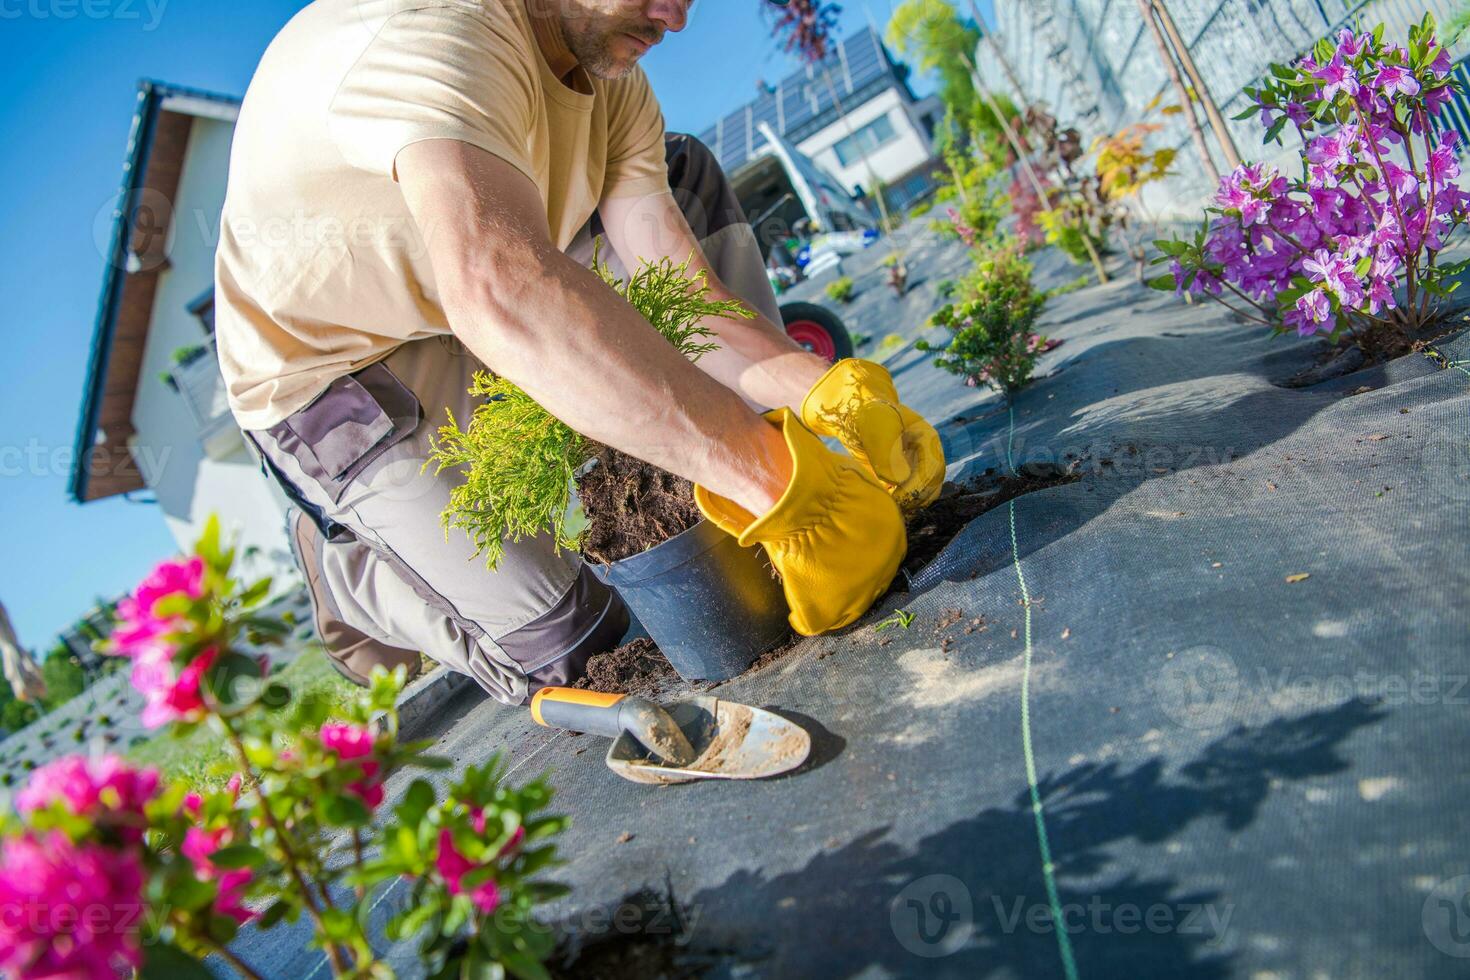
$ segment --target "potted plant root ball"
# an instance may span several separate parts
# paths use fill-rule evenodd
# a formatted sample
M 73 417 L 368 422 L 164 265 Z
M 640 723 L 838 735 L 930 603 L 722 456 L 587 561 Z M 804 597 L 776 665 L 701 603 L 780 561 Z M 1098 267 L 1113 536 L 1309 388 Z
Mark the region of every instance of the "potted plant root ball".
M 612 448 L 588 440 L 552 416 L 514 383 L 485 371 L 477 373 L 471 393 L 484 399 L 463 430 L 451 415 L 434 444 L 433 458 L 440 470 L 459 469 L 465 476 L 444 514 L 444 525 L 464 529 L 492 569 L 502 560 L 504 542 L 551 533 L 559 548 L 578 549 L 600 579 L 615 588 L 680 675 L 689 680 L 719 680 L 735 676 L 788 635 L 788 609 L 781 587 L 761 547 L 746 548 L 700 515 L 690 482 Z M 715 348 L 701 322 L 709 316 L 751 316 L 738 302 L 710 302 L 703 277 L 689 278 L 687 266 L 666 261 L 646 265 L 623 282 L 597 262 L 595 271 L 691 361 Z M 583 525 L 573 517 L 573 487 L 586 519 Z

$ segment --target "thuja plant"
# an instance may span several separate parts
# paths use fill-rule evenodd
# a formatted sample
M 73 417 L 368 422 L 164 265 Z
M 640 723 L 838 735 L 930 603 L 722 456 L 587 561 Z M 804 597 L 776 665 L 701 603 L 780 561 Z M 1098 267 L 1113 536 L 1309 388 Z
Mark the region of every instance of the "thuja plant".
M 466 532 L 491 569 L 504 557 L 504 544 L 549 532 L 558 549 L 578 549 L 580 534 L 569 527 L 573 486 L 579 471 L 603 448 L 554 417 L 514 383 L 485 370 L 475 374 L 470 394 L 483 399 L 463 429 L 452 413 L 433 442 L 429 463 L 439 471 L 459 470 L 465 481 L 453 489 L 442 519 L 446 532 L 455 527 Z M 719 345 L 709 341 L 714 334 L 702 325 L 708 317 L 753 317 L 739 301 L 711 301 L 703 272 L 690 278 L 688 260 L 678 265 L 667 259 L 645 264 L 626 281 L 618 279 L 596 258 L 593 270 L 683 354 L 694 361 Z
M 131 661 L 131 680 L 146 699 L 143 722 L 182 737 L 203 727 L 230 749 L 236 773 L 219 789 L 195 789 L 109 755 L 66 757 L 35 770 L 0 820 L 0 906 L 13 913 L 0 917 L 0 972 L 13 979 L 68 976 L 208 977 L 200 960 L 217 955 L 245 978 L 262 975 L 230 946 L 244 923 L 264 931 L 305 918 L 335 977 L 391 977 L 368 939 L 369 915 L 387 888 L 405 887 L 410 901 L 386 927 L 391 938 L 416 939 L 431 976 L 510 974 L 540 980 L 553 940 L 530 916 L 535 905 L 565 891 L 532 878 L 556 861 L 550 837 L 564 828 L 565 819 L 542 814 L 552 793 L 543 779 L 515 789 L 506 785 L 496 760 L 469 768 L 442 798 L 425 778 L 414 779 L 390 816 L 383 815 L 386 780 L 403 771 L 447 766 L 426 752 L 431 742 L 400 742 L 394 705 L 405 675 L 375 671 L 370 688 L 332 718 L 323 699 L 294 698 L 253 653 L 286 635 L 286 624 L 260 612 L 270 581 L 244 584 L 232 576 L 234 551 L 221 545 L 218 523 L 211 521 L 193 556 L 163 563 L 123 602 L 108 652 Z
M 934 346 L 921 339 L 916 348 L 935 353 L 934 365 L 961 377 L 970 386 L 987 385 L 1009 395 L 1029 381 L 1037 358 L 1047 341 L 1033 330 L 1046 298 L 1033 290 L 1031 262 L 1024 257 L 1019 241 L 996 242 L 977 252 L 974 271 L 960 284 L 958 301 L 942 307 L 931 319 L 931 325 L 945 328 L 951 335 L 944 346 Z
M 1436 124 L 1455 90 L 1449 54 L 1436 38 L 1435 20 L 1428 15 L 1409 31 L 1408 47 L 1385 41 L 1383 24 L 1366 34 L 1344 29 L 1335 40 L 1324 40 L 1293 66 L 1274 66 L 1262 87 L 1247 90 L 1255 102 L 1241 116 L 1259 115 L 1269 143 L 1291 126 L 1302 140 L 1299 174 L 1289 177 L 1268 164 L 1246 163 L 1222 180 L 1205 225 L 1192 238 L 1156 243 L 1172 271 L 1151 283 L 1159 288 L 1210 296 L 1250 321 L 1305 336 L 1322 333 L 1336 343 L 1347 338 L 1368 349 L 1395 348 L 1431 326 L 1464 263 L 1446 267 L 1437 261 L 1455 229 L 1466 220 L 1470 197 L 1454 183 L 1461 170 L 1456 158 L 1457 134 Z

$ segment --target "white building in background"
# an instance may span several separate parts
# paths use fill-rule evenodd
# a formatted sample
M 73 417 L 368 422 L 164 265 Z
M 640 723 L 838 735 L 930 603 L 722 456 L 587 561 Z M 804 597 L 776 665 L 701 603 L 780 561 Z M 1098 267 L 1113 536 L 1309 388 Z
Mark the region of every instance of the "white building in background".
M 280 572 L 292 566 L 284 526 L 285 500 L 250 456 L 227 404 L 213 344 L 213 269 L 238 99 L 148 81 L 140 82 L 121 187 L 110 212 L 99 216 L 98 238 L 106 266 L 79 419 L 69 493 L 79 504 L 120 495 L 157 505 L 181 550 L 192 546 L 212 512 L 218 514 L 256 573 Z
M 720 160 L 764 246 L 775 236 L 762 229 L 768 221 L 787 228 L 806 216 L 825 226 L 844 226 L 853 214 L 875 225 L 876 221 L 848 201 L 831 199 L 872 191 L 875 180 L 882 188 L 887 205 L 897 213 L 933 192 L 937 166 L 932 135 L 944 112 L 936 98 L 917 99 L 908 85 L 908 68 L 891 56 L 874 30 L 866 28 L 834 45 L 823 63 L 805 66 L 698 135 Z

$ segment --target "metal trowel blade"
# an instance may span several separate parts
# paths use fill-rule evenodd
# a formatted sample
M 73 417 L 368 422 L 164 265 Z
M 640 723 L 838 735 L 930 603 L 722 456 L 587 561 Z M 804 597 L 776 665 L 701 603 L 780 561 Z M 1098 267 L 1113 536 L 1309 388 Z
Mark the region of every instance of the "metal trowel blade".
M 706 695 L 664 706 L 688 738 L 696 753 L 696 760 L 688 766 L 673 766 L 654 756 L 626 732 L 613 741 L 605 761 L 612 771 L 633 782 L 665 784 L 704 779 L 753 779 L 773 776 L 798 768 L 810 754 L 811 740 L 807 730 L 772 712 Z

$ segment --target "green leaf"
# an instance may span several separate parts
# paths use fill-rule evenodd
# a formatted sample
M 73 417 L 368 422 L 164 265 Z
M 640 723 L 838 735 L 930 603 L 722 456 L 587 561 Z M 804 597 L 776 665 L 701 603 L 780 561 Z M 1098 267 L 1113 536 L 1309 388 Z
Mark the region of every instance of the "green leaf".
M 356 923 L 352 915 L 348 911 L 338 908 L 328 908 L 322 910 L 320 915 L 322 935 L 327 939 L 338 942 L 350 939 L 356 931 Z
M 324 821 L 334 826 L 357 827 L 365 826 L 371 821 L 371 815 L 364 804 L 354 797 L 343 795 L 334 795 L 327 798 L 321 808 Z
M 210 862 L 219 867 L 228 869 L 255 868 L 263 866 L 267 860 L 266 854 L 258 848 L 249 844 L 237 844 L 220 848 L 208 856 Z
M 138 973 L 140 980 L 214 980 L 214 976 L 202 963 L 173 944 L 161 943 L 146 947 L 145 959 L 142 967 Z
M 1173 274 L 1169 273 L 1148 280 L 1146 284 L 1149 288 L 1161 291 L 1174 292 L 1176 288 L 1176 282 Z
M 432 921 L 442 911 L 437 903 L 425 902 L 394 917 L 387 923 L 385 930 L 389 938 L 395 941 L 406 939 L 416 934 Z
M 268 930 L 281 922 L 291 910 L 292 906 L 284 900 L 277 900 L 267 907 L 252 924 L 256 930 Z
M 226 946 L 233 941 L 238 931 L 239 925 L 232 917 L 221 915 L 210 915 L 207 927 L 209 937 L 222 946 Z
M 1289 120 L 1288 116 L 1282 115 L 1275 120 L 1267 130 L 1263 138 L 1263 143 L 1267 143 L 1277 140 Z
M 239 601 L 242 607 L 249 608 L 257 604 L 268 595 L 273 582 L 269 576 L 255 582 L 239 596 Z
M 169 903 L 178 908 L 190 912 L 197 911 L 209 905 L 215 898 L 218 889 L 213 883 L 200 880 L 189 874 L 170 884 L 167 893 Z

